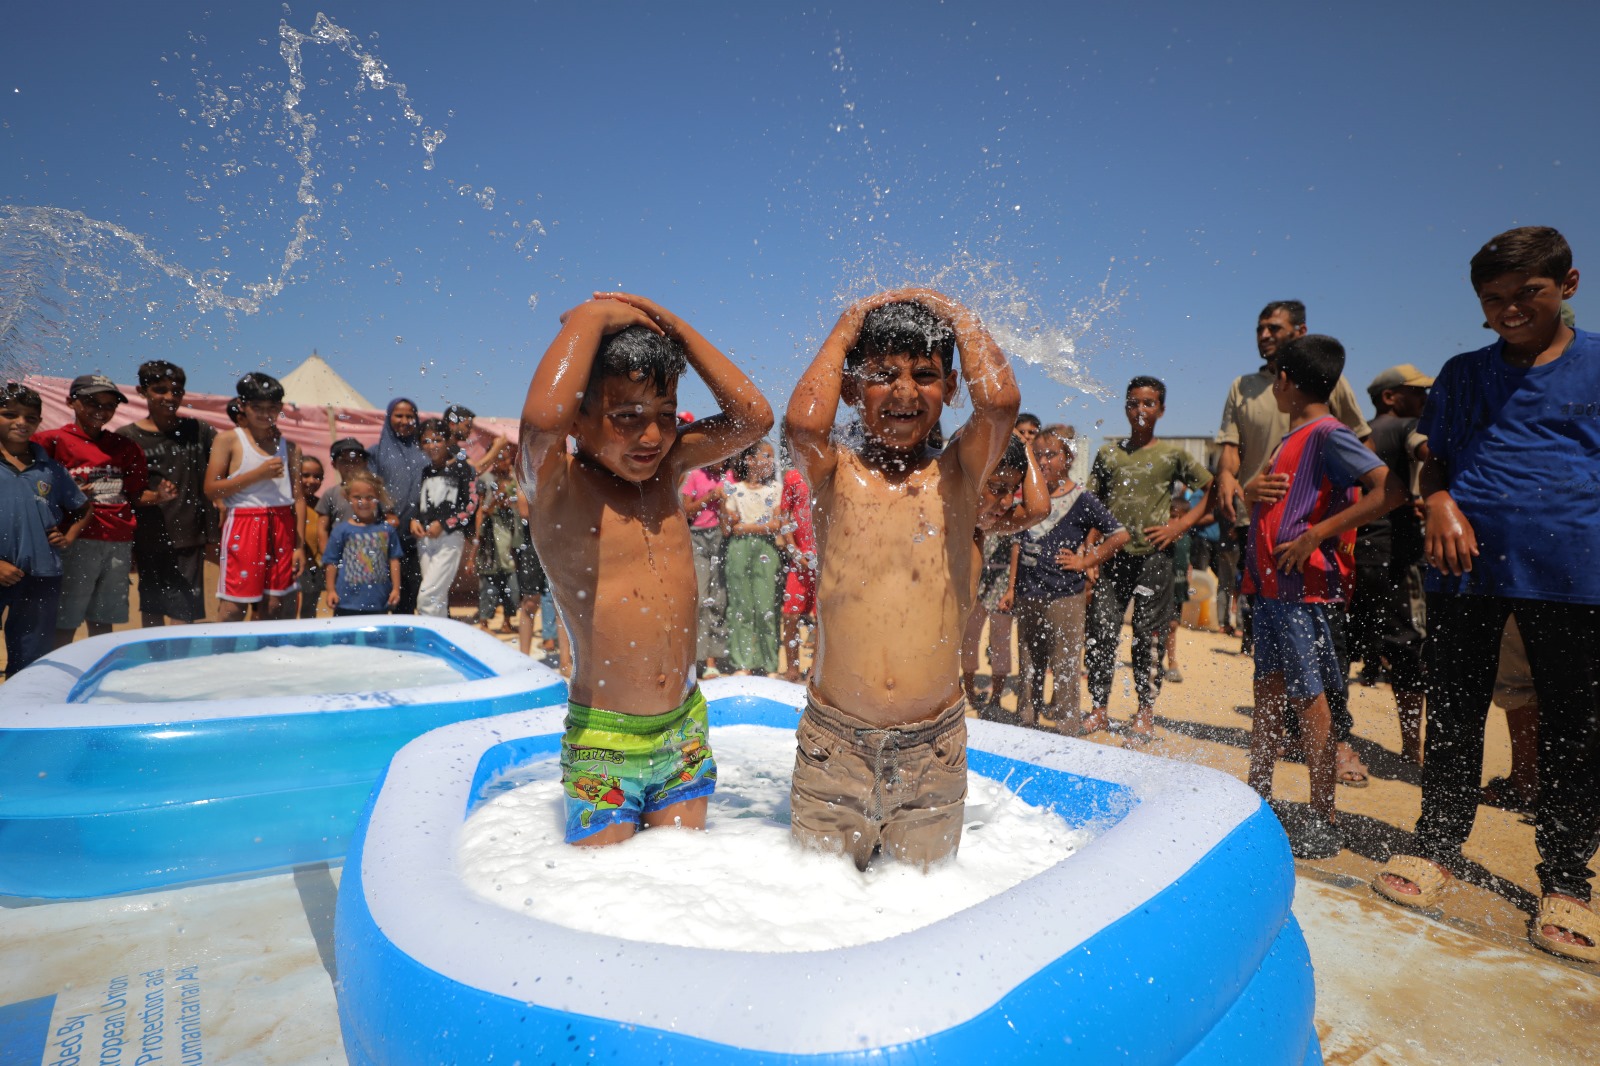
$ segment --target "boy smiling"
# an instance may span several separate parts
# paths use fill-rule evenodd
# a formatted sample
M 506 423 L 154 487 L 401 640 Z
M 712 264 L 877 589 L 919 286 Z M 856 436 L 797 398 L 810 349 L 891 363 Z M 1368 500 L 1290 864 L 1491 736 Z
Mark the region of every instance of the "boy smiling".
M 773 423 L 770 407 L 745 375 L 687 323 L 647 298 L 619 293 L 601 293 L 568 312 L 530 383 L 521 422 L 522 478 L 533 538 L 571 641 L 574 661 L 561 762 L 567 812 L 566 840 L 573 844 L 604 845 L 627 839 L 642 825 L 701 828 L 717 773 L 707 745 L 706 703 L 696 686 L 698 591 L 689 530 L 678 496 L 678 482 L 688 471 L 720 461 L 764 436 Z M 700 375 L 722 412 L 680 428 L 677 417 L 677 382 L 687 363 Z M 613 779 L 617 787 L 596 791 L 592 782 Z M 576 439 L 576 454 L 568 454 L 567 435 Z
M 1502 628 L 1514 615 L 1532 666 L 1539 707 L 1539 794 L 1534 816 L 1541 901 L 1529 938 L 1546 951 L 1588 962 L 1600 962 L 1600 916 L 1590 909 L 1590 860 L 1600 828 L 1600 807 L 1595 800 L 1600 761 L 1600 523 L 1600 336 L 1571 328 L 1561 318 L 1562 301 L 1575 293 L 1579 280 L 1566 239 L 1549 227 L 1522 227 L 1491 238 L 1471 260 L 1471 280 L 1487 323 L 1501 338 L 1493 345 L 1449 359 L 1432 387 L 1418 430 L 1429 439 L 1420 486 L 1426 507 L 1426 554 L 1434 569 L 1428 576 L 1428 705 L 1416 854 L 1393 858 L 1372 881 L 1375 891 L 1405 906 L 1432 907 L 1445 887 L 1473 825 L 1478 802 L 1487 709 L 1493 692 Z
M 1021 397 L 1005 356 L 974 314 L 938 292 L 914 289 L 881 293 L 856 303 L 843 314 L 791 398 L 785 423 L 795 459 L 814 493 L 814 520 L 819 558 L 817 646 L 813 676 L 800 726 L 792 792 L 792 832 L 802 844 L 847 854 L 864 870 L 876 851 L 923 867 L 955 852 L 959 843 L 966 790 L 965 702 L 960 684 L 959 641 L 971 609 L 976 573 L 971 540 L 983 485 L 1010 439 Z M 952 360 L 957 347 L 973 404 L 972 416 L 940 452 L 927 443 L 958 383 Z M 858 450 L 841 447 L 832 433 L 840 400 L 857 409 L 863 437 Z

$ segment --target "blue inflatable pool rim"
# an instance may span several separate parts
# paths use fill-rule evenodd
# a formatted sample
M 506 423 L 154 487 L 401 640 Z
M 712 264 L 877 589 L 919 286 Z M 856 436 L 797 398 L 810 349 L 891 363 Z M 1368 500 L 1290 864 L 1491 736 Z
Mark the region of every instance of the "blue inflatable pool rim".
M 337 927 L 340 1014 L 351 1063 L 627 1060 L 659 1062 L 860 1063 L 1129 1061 L 1158 1063 L 1317 1062 L 1310 960 L 1292 915 L 1293 869 L 1282 829 L 1251 792 L 1225 774 L 985 723 L 972 723 L 971 770 L 1007 782 L 1024 798 L 1103 831 L 1084 850 L 1016 888 L 923 929 L 859 948 L 777 955 L 678 948 L 578 933 L 476 899 L 453 875 L 455 827 L 508 769 L 554 752 L 561 715 L 554 709 L 440 729 L 401 750 L 362 817 L 340 888 Z M 706 686 L 714 726 L 743 722 L 793 728 L 797 702 L 770 683 Z M 435 795 L 414 805 L 423 779 Z
M 358 646 L 422 654 L 446 662 L 468 680 L 481 680 L 496 676 L 495 672 L 458 646 L 432 630 L 408 624 L 367 625 L 357 628 L 267 632 L 249 631 L 197 637 L 184 636 L 155 640 L 148 639 L 117 645 L 86 671 L 67 692 L 66 703 L 82 703 L 91 700 L 108 674 L 152 663 L 178 661 L 218 655 L 245 653 L 270 648 L 301 647 Z

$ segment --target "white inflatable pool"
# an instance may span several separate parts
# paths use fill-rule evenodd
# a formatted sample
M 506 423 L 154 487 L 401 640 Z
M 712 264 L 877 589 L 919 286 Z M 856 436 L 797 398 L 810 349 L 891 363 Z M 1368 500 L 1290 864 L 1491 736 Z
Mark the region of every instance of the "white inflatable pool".
M 0 895 L 59 899 L 105 895 L 340 857 L 372 785 L 396 750 L 412 737 L 449 722 L 533 707 L 563 698 L 564 686 L 555 672 L 467 625 L 423 617 L 388 616 L 143 629 L 80 641 L 44 657 L 0 687 Z M 340 661 L 325 671 L 314 666 L 319 649 Z M 227 698 L 189 699 L 200 691 Z

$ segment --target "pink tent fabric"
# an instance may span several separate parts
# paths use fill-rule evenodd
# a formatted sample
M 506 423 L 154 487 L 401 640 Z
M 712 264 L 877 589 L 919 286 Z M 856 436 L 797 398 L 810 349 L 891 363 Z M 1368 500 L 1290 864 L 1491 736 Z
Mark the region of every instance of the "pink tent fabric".
M 327 485 L 338 482 L 328 459 L 333 441 L 351 436 L 370 449 L 380 438 L 385 412 L 360 409 L 286 404 L 278 423 L 281 432 L 301 449 L 302 454 L 319 458 L 327 468 Z M 23 382 L 41 394 L 43 401 L 42 429 L 52 429 L 71 423 L 75 416 L 67 400 L 71 379 L 62 377 L 28 376 Z M 234 428 L 225 411 L 231 396 L 187 392 L 180 414 L 209 423 L 220 432 Z M 484 454 L 495 436 L 504 436 L 514 444 L 518 438 L 518 420 L 480 417 L 475 420 L 474 433 L 467 450 L 474 459 Z M 119 406 L 108 427 L 112 430 L 147 417 L 147 405 L 133 385 L 118 384 L 128 402 Z M 423 412 L 422 417 L 439 417 L 439 412 Z

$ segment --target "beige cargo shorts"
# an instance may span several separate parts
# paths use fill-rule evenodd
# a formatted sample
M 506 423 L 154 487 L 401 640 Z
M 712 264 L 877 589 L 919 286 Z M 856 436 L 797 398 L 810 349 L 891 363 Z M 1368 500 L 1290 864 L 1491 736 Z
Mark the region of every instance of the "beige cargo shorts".
M 881 729 L 808 696 L 807 706 L 797 730 L 797 749 L 792 786 L 791 832 L 803 845 L 848 855 L 863 871 L 877 850 L 898 861 L 926 866 L 956 852 L 960 840 L 967 787 L 966 727 L 964 698 L 930 720 Z

